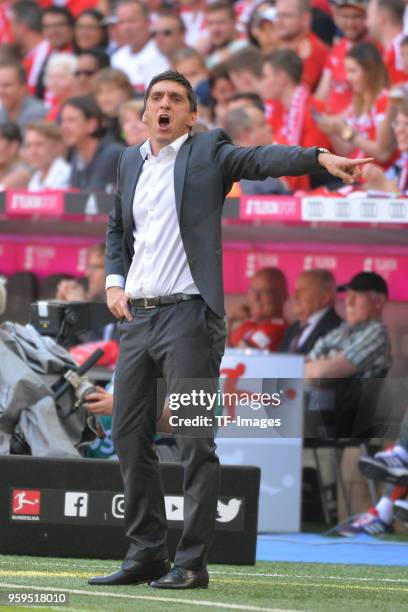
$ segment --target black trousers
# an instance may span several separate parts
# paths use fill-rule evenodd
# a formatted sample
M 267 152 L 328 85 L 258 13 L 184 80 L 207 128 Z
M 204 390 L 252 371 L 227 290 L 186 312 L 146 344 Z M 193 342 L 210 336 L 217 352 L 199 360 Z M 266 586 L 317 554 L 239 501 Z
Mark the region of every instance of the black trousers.
M 143 561 L 161 560 L 168 556 L 166 545 L 167 525 L 157 457 L 152 447 L 158 415 L 158 405 L 162 407 L 163 398 L 158 391 L 157 379 L 165 379 L 168 393 L 185 388 L 185 379 L 213 379 L 212 387 L 216 392 L 220 366 L 225 342 L 225 329 L 224 320 L 211 311 L 203 300 L 194 300 L 148 309 L 132 308 L 133 320 L 119 323 L 120 341 L 120 354 L 115 373 L 112 435 L 119 458 L 125 491 L 125 520 L 126 534 L 132 542 L 125 558 Z M 212 432 L 204 437 L 176 435 L 184 471 L 184 529 L 176 553 L 175 564 L 188 569 L 198 570 L 206 566 L 208 549 L 213 537 L 219 486 L 219 461 L 216 452 Z

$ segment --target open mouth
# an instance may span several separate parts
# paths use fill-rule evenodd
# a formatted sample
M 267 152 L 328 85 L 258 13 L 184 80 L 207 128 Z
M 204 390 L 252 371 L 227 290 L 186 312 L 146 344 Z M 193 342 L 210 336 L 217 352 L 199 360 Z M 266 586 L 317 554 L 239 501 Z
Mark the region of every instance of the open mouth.
M 169 126 L 170 122 L 170 118 L 169 116 L 165 114 L 161 114 L 159 117 L 159 126 L 161 127 L 165 127 Z

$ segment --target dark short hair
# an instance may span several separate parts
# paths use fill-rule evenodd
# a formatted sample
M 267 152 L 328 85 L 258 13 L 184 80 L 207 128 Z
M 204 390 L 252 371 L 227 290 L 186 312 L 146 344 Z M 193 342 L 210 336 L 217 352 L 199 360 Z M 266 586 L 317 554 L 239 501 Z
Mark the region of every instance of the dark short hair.
M 26 25 L 31 31 L 40 32 L 42 31 L 41 23 L 42 11 L 37 2 L 30 0 L 21 0 L 12 6 L 12 11 L 15 22 Z
M 16 123 L 12 122 L 8 122 L 0 124 L 0 137 L 10 142 L 16 142 L 22 143 L 22 134 L 20 128 Z
M 93 118 L 97 119 L 98 126 L 91 136 L 99 139 L 104 134 L 103 123 L 103 114 L 95 100 L 92 96 L 75 96 L 66 100 L 61 107 L 61 111 L 67 106 L 69 106 L 78 109 L 87 120 Z
M 170 10 L 164 10 L 159 12 L 157 18 L 170 18 L 177 22 L 178 27 L 180 32 L 186 32 L 186 26 L 184 21 L 181 16 L 176 13 L 175 13 Z
M 53 5 L 46 8 L 42 11 L 42 19 L 48 14 L 60 16 L 65 18 L 67 22 L 67 25 L 73 28 L 75 23 L 75 19 L 74 17 L 68 8 L 61 6 L 57 6 Z
M 403 23 L 406 5 L 404 0 L 378 0 L 378 7 L 382 9 L 387 11 L 390 15 L 394 23 L 399 24 Z
M 229 102 L 237 101 L 240 100 L 244 100 L 248 101 L 248 106 L 252 106 L 257 108 L 265 114 L 265 106 L 260 96 L 254 92 L 238 92 L 229 97 Z
M 145 106 L 150 95 L 152 87 L 157 83 L 164 81 L 171 81 L 179 84 L 185 88 L 189 102 L 190 106 L 190 112 L 197 112 L 197 98 L 195 93 L 189 81 L 180 73 L 176 71 L 172 70 L 168 70 L 157 75 L 151 80 L 146 90 L 144 98 L 144 102 Z
M 233 54 L 227 62 L 227 67 L 230 72 L 248 71 L 256 77 L 260 78 L 262 75 L 262 54 L 260 50 L 252 46 L 248 46 Z
M 108 68 L 110 67 L 110 58 L 108 54 L 101 48 L 97 47 L 98 48 L 93 48 L 85 50 L 81 50 L 77 53 L 77 57 L 87 55 L 92 56 L 96 60 L 99 69 Z
M 149 9 L 145 3 L 139 0 L 119 0 L 119 1 L 116 5 L 116 15 L 119 8 L 124 5 L 132 5 L 138 7 L 141 12 L 141 13 L 146 20 L 150 19 L 149 18 L 149 13 L 150 15 Z
M 233 4 L 227 0 L 216 0 L 216 1 L 208 3 L 205 10 L 207 14 L 212 12 L 223 11 L 227 11 L 231 19 L 235 20 L 236 17 L 234 9 Z
M 278 49 L 264 56 L 264 63 L 267 63 L 278 71 L 283 71 L 290 76 L 294 83 L 300 84 L 303 72 L 303 64 L 302 60 L 296 52 L 290 49 Z
M 97 21 L 102 33 L 101 38 L 101 42 L 98 44 L 105 49 L 109 43 L 109 34 L 108 27 L 105 22 L 105 17 L 102 12 L 96 9 L 90 8 L 84 10 L 77 16 L 76 20 L 77 20 L 84 16 L 88 16 L 92 18 Z

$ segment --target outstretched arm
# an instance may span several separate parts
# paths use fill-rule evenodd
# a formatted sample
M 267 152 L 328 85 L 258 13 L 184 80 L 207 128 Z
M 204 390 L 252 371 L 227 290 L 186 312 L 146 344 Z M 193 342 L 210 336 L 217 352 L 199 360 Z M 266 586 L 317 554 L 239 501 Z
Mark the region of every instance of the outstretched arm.
M 234 182 L 243 179 L 262 180 L 270 176 L 274 177 L 287 176 L 298 176 L 318 172 L 325 168 L 328 172 L 349 184 L 353 183 L 361 174 L 359 166 L 371 162 L 371 158 L 354 160 L 334 155 L 329 152 L 319 152 L 318 147 L 302 147 L 279 145 L 273 145 L 254 147 L 238 147 L 233 145 L 225 132 L 220 131 L 220 137 L 215 144 L 215 158 L 223 172 L 226 182 Z
M 373 162 L 373 158 L 351 159 L 335 155 L 328 152 L 323 152 L 318 154 L 318 162 L 323 167 L 331 174 L 341 179 L 345 184 L 353 184 L 361 175 L 361 166 Z

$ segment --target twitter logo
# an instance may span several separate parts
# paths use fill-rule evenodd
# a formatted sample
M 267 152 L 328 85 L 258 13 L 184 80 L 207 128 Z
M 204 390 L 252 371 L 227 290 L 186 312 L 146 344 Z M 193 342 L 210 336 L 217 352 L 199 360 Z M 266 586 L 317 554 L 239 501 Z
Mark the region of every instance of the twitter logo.
M 230 522 L 236 518 L 238 514 L 242 504 L 242 499 L 232 498 L 226 503 L 224 503 L 220 500 L 218 500 L 217 509 L 217 516 L 216 520 L 219 522 L 224 523 Z

